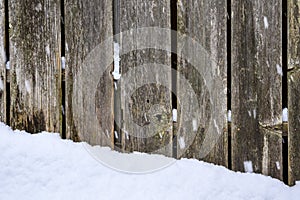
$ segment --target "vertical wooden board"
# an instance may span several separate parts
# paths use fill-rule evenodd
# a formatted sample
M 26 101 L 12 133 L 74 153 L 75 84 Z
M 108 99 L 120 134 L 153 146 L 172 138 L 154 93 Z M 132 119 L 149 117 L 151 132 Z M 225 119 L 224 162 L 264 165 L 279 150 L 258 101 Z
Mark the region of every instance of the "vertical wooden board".
M 232 4 L 232 85 L 232 169 L 239 171 L 251 171 L 282 179 L 282 84 L 282 27 L 281 1 L 277 0 L 258 0 L 252 1 L 244 0 L 232 1 Z
M 299 135 L 300 127 L 300 31 L 300 0 L 289 0 L 288 3 L 288 60 L 288 96 L 289 116 L 288 120 L 289 128 L 289 165 L 288 169 L 289 175 L 289 185 L 295 184 L 295 180 L 300 180 L 300 133 Z
M 66 137 L 78 141 L 85 141 L 93 145 L 109 146 L 113 147 L 113 82 L 111 73 L 112 69 L 113 53 L 112 28 L 112 2 L 108 0 L 93 0 L 89 1 L 81 0 L 65 0 L 65 22 L 66 56 Z M 107 45 L 102 46 L 106 41 Z M 106 56 L 102 53 L 106 51 Z M 110 59 L 111 61 L 107 66 Z
M 0 121 L 2 122 L 6 122 L 6 73 L 5 62 L 6 60 L 5 51 L 5 10 L 4 1 L 1 1 L 0 4 L 0 22 L 1 20 L 0 27 L 0 71 Z
M 185 97 L 182 99 L 178 99 L 178 116 L 179 120 L 177 137 L 178 139 L 178 156 L 181 157 L 195 158 L 222 165 L 227 166 L 228 143 L 227 142 L 227 98 L 226 100 L 227 77 L 226 30 L 226 1 L 222 0 L 193 0 L 189 1 L 179 0 L 177 7 L 178 17 L 177 21 L 178 35 L 178 47 L 179 51 L 178 58 L 178 70 L 177 87 L 178 95 Z M 194 42 L 203 50 L 199 52 L 190 45 L 186 44 L 185 36 Z M 194 116 L 189 112 L 185 111 L 191 106 L 199 106 L 199 112 Z M 187 90 L 187 84 L 191 85 L 192 89 L 195 94 L 196 102 L 192 100 L 193 93 Z M 204 75 L 205 71 L 212 74 L 211 79 Z M 218 130 L 209 128 L 209 126 L 221 127 Z M 184 107 L 185 101 L 189 107 Z M 215 118 L 221 119 L 217 122 Z
M 24 129 L 32 133 L 43 131 L 53 131 L 58 132 L 60 129 L 60 118 L 61 106 L 59 98 L 60 94 L 60 5 L 60 1 L 56 0 L 12 0 L 8 2 L 10 27 L 10 44 L 11 88 L 11 99 L 10 118 L 11 126 L 15 129 Z
M 132 51 L 127 53 L 123 53 L 123 45 L 127 45 L 131 45 L 134 50 L 137 46 L 135 41 L 131 43 L 127 44 L 129 42 L 123 39 L 122 35 L 124 31 L 129 31 L 133 32 L 132 37 L 136 34 L 137 22 L 137 10 L 136 8 L 137 4 L 137 0 L 126 2 L 120 1 L 119 8 L 118 12 L 120 12 L 119 16 L 120 20 L 119 24 L 120 38 L 120 52 L 121 50 L 120 57 L 120 62 L 121 74 L 124 74 L 130 69 L 128 65 L 130 63 L 136 62 L 136 52 Z M 121 147 L 123 152 L 126 151 L 132 151 L 134 148 L 131 143 L 135 144 L 136 143 L 129 135 L 130 133 L 126 130 L 127 128 L 125 122 L 125 116 L 131 115 L 129 113 L 127 114 L 124 112 L 125 108 L 124 101 L 122 95 L 122 91 L 120 91 L 120 95 L 116 97 L 116 101 L 120 102 L 121 116 L 121 120 L 122 124 L 118 124 L 120 125 L 122 130 Z M 119 121 L 116 123 L 120 123 Z M 122 79 L 123 81 L 123 76 Z
M 161 153 L 168 156 L 172 156 L 172 120 L 171 87 L 171 54 L 165 50 L 170 49 L 171 41 L 171 34 L 163 38 L 157 38 L 153 34 L 152 37 L 143 37 L 141 28 L 139 32 L 135 29 L 146 27 L 166 28 L 170 29 L 171 25 L 170 20 L 170 0 L 159 1 L 151 0 L 137 0 L 133 1 L 120 1 L 120 29 L 121 33 L 125 32 L 132 37 L 130 42 L 121 34 L 121 58 L 120 63 L 122 74 L 121 81 L 121 85 L 124 89 L 121 94 L 121 98 L 123 114 L 123 140 L 122 142 L 124 151 L 138 151 L 152 153 Z M 136 49 L 141 44 L 153 43 L 153 41 L 161 42 L 164 49 L 160 49 L 156 48 L 159 44 L 153 46 L 149 49 Z M 122 52 L 125 46 L 132 51 L 129 52 Z M 164 79 L 163 83 L 151 79 L 156 76 L 158 81 Z M 144 84 L 139 85 L 142 81 Z

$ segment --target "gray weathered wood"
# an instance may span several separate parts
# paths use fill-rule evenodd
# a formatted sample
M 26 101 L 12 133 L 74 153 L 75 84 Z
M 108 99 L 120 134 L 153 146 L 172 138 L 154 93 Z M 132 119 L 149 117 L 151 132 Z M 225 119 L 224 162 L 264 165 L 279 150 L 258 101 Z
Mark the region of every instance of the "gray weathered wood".
M 281 0 L 238 0 L 232 2 L 232 98 L 232 169 L 240 171 L 251 171 L 251 166 L 254 172 L 261 173 L 282 179 L 282 85 L 282 40 L 281 36 L 282 28 Z
M 130 42 L 121 33 L 121 60 L 122 80 L 121 85 L 124 89 L 121 94 L 123 115 L 123 150 L 128 151 L 138 151 L 151 153 L 155 152 L 170 156 L 172 155 L 171 140 L 172 142 L 172 115 L 171 92 L 171 54 L 155 48 L 160 45 L 166 50 L 170 48 L 171 38 L 170 34 L 163 38 L 157 38 L 154 34 L 149 37 L 143 34 L 139 35 L 136 28 L 148 27 L 167 28 L 171 28 L 170 19 L 170 0 L 157 1 L 153 0 L 136 0 L 134 1 L 120 1 L 120 32 L 132 31 L 126 34 L 133 37 Z M 154 41 L 158 42 L 152 46 L 152 49 L 135 49 L 142 44 L 153 43 Z M 164 67 L 158 67 L 154 65 L 148 65 L 146 64 L 153 63 L 164 65 Z M 158 81 L 153 80 L 153 77 L 159 77 L 155 80 L 164 80 L 164 84 Z M 123 51 L 125 46 L 131 51 L 127 53 Z M 146 81 L 138 87 L 142 80 Z M 146 66 L 141 70 L 140 65 Z
M 300 127 L 300 70 L 300 13 L 300 0 L 288 0 L 288 39 L 289 37 L 288 46 L 288 95 L 289 117 L 289 122 L 288 120 L 289 128 L 289 183 L 290 185 L 295 184 L 295 180 L 300 180 L 300 133 L 299 135 Z
M 0 58 L 0 121 L 2 122 L 6 122 L 6 77 L 5 60 L 6 62 L 5 47 L 4 43 L 5 41 L 5 16 L 4 1 L 1 1 L 0 4 L 0 17 L 1 21 L 0 26 L 0 53 L 1 51 Z
M 24 129 L 33 133 L 47 130 L 58 132 L 60 129 L 61 122 L 59 118 L 61 110 L 61 105 L 59 100 L 60 92 L 60 6 L 60 1 L 56 0 L 9 0 L 10 39 L 11 93 L 11 97 L 10 120 L 12 128 L 17 129 Z
M 218 0 L 193 0 L 189 1 L 179 0 L 177 6 L 178 18 L 177 22 L 178 34 L 178 75 L 177 86 L 178 96 L 183 99 L 178 98 L 178 131 L 177 135 L 178 143 L 177 147 L 178 151 L 178 157 L 184 157 L 200 159 L 222 165 L 227 166 L 228 162 L 227 157 L 228 148 L 227 139 L 227 120 L 226 116 L 227 110 L 226 88 L 227 76 L 226 30 L 226 1 Z M 194 46 L 187 44 L 185 38 L 184 34 L 199 45 L 201 52 Z M 199 105 L 199 112 L 195 116 L 189 111 L 185 110 Z M 195 94 L 196 102 L 193 101 L 193 93 L 187 90 L 187 84 L 190 84 Z M 211 75 L 205 77 L 205 73 Z M 189 106 L 183 106 L 184 103 Z M 209 128 L 209 126 L 218 128 Z
M 111 73 L 112 67 L 113 50 L 112 31 L 112 2 L 109 0 L 93 0 L 89 1 L 81 0 L 65 0 L 65 19 L 66 41 L 66 137 L 78 141 L 85 141 L 91 144 L 96 144 L 104 146 L 109 146 L 113 147 L 113 82 Z M 103 42 L 112 40 L 106 46 L 100 47 Z M 111 62 L 107 67 L 106 64 L 111 58 Z M 102 54 L 105 50 L 107 55 Z

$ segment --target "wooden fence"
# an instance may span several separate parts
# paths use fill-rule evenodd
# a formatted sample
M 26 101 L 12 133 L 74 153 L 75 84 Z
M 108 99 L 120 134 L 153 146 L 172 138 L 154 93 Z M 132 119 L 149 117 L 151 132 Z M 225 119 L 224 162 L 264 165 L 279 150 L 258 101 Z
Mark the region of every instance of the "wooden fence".
M 300 178 L 300 0 L 283 1 L 279 0 L 189 0 L 138 0 L 132 1 L 88 0 L 2 0 L 0 4 L 0 64 L 0 119 L 16 129 L 23 129 L 35 133 L 46 130 L 61 133 L 62 138 L 109 146 L 120 151 L 136 151 L 161 153 L 168 156 L 194 158 L 222 165 L 237 171 L 251 171 L 275 177 L 291 185 Z M 154 46 L 142 49 L 144 43 L 151 43 L 153 39 L 150 34 L 139 38 L 139 30 L 144 27 L 154 27 L 166 30 Z M 114 69 L 114 43 L 120 44 L 120 70 L 122 75 L 120 80 L 114 80 L 111 73 Z M 194 43 L 187 43 L 186 36 L 202 46 L 209 57 L 203 57 L 195 51 L 185 50 L 186 46 L 191 47 Z M 165 85 L 158 84 L 153 81 L 135 89 L 145 77 L 155 77 L 160 75 Z M 163 71 L 155 66 L 146 68 L 141 71 L 134 69 L 147 64 L 157 64 L 165 67 Z M 200 111 L 195 117 L 192 111 L 186 110 L 187 105 L 196 106 Z M 282 109 L 288 107 L 288 121 L 283 124 Z M 92 63 L 85 63 L 93 55 L 93 63 L 99 68 L 87 68 Z M 170 120 L 175 109 L 178 111 L 178 120 Z M 227 110 L 231 110 L 232 120 L 227 123 Z M 128 73 L 135 70 L 128 81 L 124 74 Z M 147 126 L 152 127 L 157 132 L 149 137 L 151 131 Z M 198 106 L 192 100 L 192 92 L 196 96 Z M 149 119 L 149 109 L 156 118 Z M 191 85 L 192 91 L 185 89 L 187 83 Z M 92 80 L 98 77 L 97 83 L 92 85 Z M 204 73 L 198 72 L 197 64 Z M 143 128 L 138 129 L 132 122 Z M 131 35 L 137 37 L 130 40 Z M 104 67 L 100 63 L 108 63 Z M 204 135 L 211 135 L 209 139 Z

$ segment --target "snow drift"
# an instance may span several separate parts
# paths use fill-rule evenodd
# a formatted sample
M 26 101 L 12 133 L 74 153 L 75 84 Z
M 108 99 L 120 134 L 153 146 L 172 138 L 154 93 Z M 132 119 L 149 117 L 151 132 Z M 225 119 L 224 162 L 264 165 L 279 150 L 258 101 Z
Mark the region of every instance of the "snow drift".
M 87 150 L 84 143 L 74 143 L 69 140 L 61 140 L 58 134 L 46 133 L 31 135 L 22 131 L 13 131 L 8 127 L 1 123 L 0 128 L 0 199 L 79 199 L 140 199 L 184 199 L 188 200 L 199 199 L 248 199 L 290 199 L 299 199 L 300 193 L 300 184 L 289 188 L 279 181 L 262 175 L 246 173 L 235 173 L 222 167 L 194 160 L 183 159 L 178 161 L 173 160 L 172 164 L 164 168 L 151 173 L 134 174 L 121 172 L 110 168 L 95 159 Z M 103 156 L 113 159 L 128 159 L 130 164 L 136 159 L 144 159 L 145 164 L 150 159 L 160 159 L 164 156 L 140 154 L 121 154 L 106 148 L 96 147 Z

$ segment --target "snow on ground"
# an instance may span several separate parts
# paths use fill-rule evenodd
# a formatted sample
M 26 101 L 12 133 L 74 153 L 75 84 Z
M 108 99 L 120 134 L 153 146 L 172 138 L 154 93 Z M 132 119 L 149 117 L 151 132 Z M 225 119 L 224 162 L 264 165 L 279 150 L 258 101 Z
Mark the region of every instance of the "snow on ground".
M 6 200 L 13 199 L 86 199 L 90 200 L 97 199 L 113 199 L 117 200 L 126 199 L 150 199 L 161 200 L 170 199 L 174 200 L 179 199 L 191 200 L 198 199 L 228 199 L 232 200 L 251 199 L 279 199 L 300 199 L 300 184 L 293 187 L 288 187 L 278 180 L 255 174 L 235 173 L 222 167 L 194 160 L 185 159 L 178 161 L 173 160 L 169 166 L 151 173 L 134 174 L 121 172 L 107 167 L 97 160 L 86 148 L 87 144 L 81 143 L 74 143 L 68 140 L 61 140 L 58 134 L 46 133 L 31 135 L 21 131 L 13 131 L 8 127 L 0 123 L 0 199 Z M 145 163 L 149 160 L 172 160 L 161 156 L 155 156 L 143 154 L 128 154 L 124 155 L 105 148 L 96 147 L 104 157 L 114 159 L 124 159 L 131 163 L 137 158 L 144 159 Z

